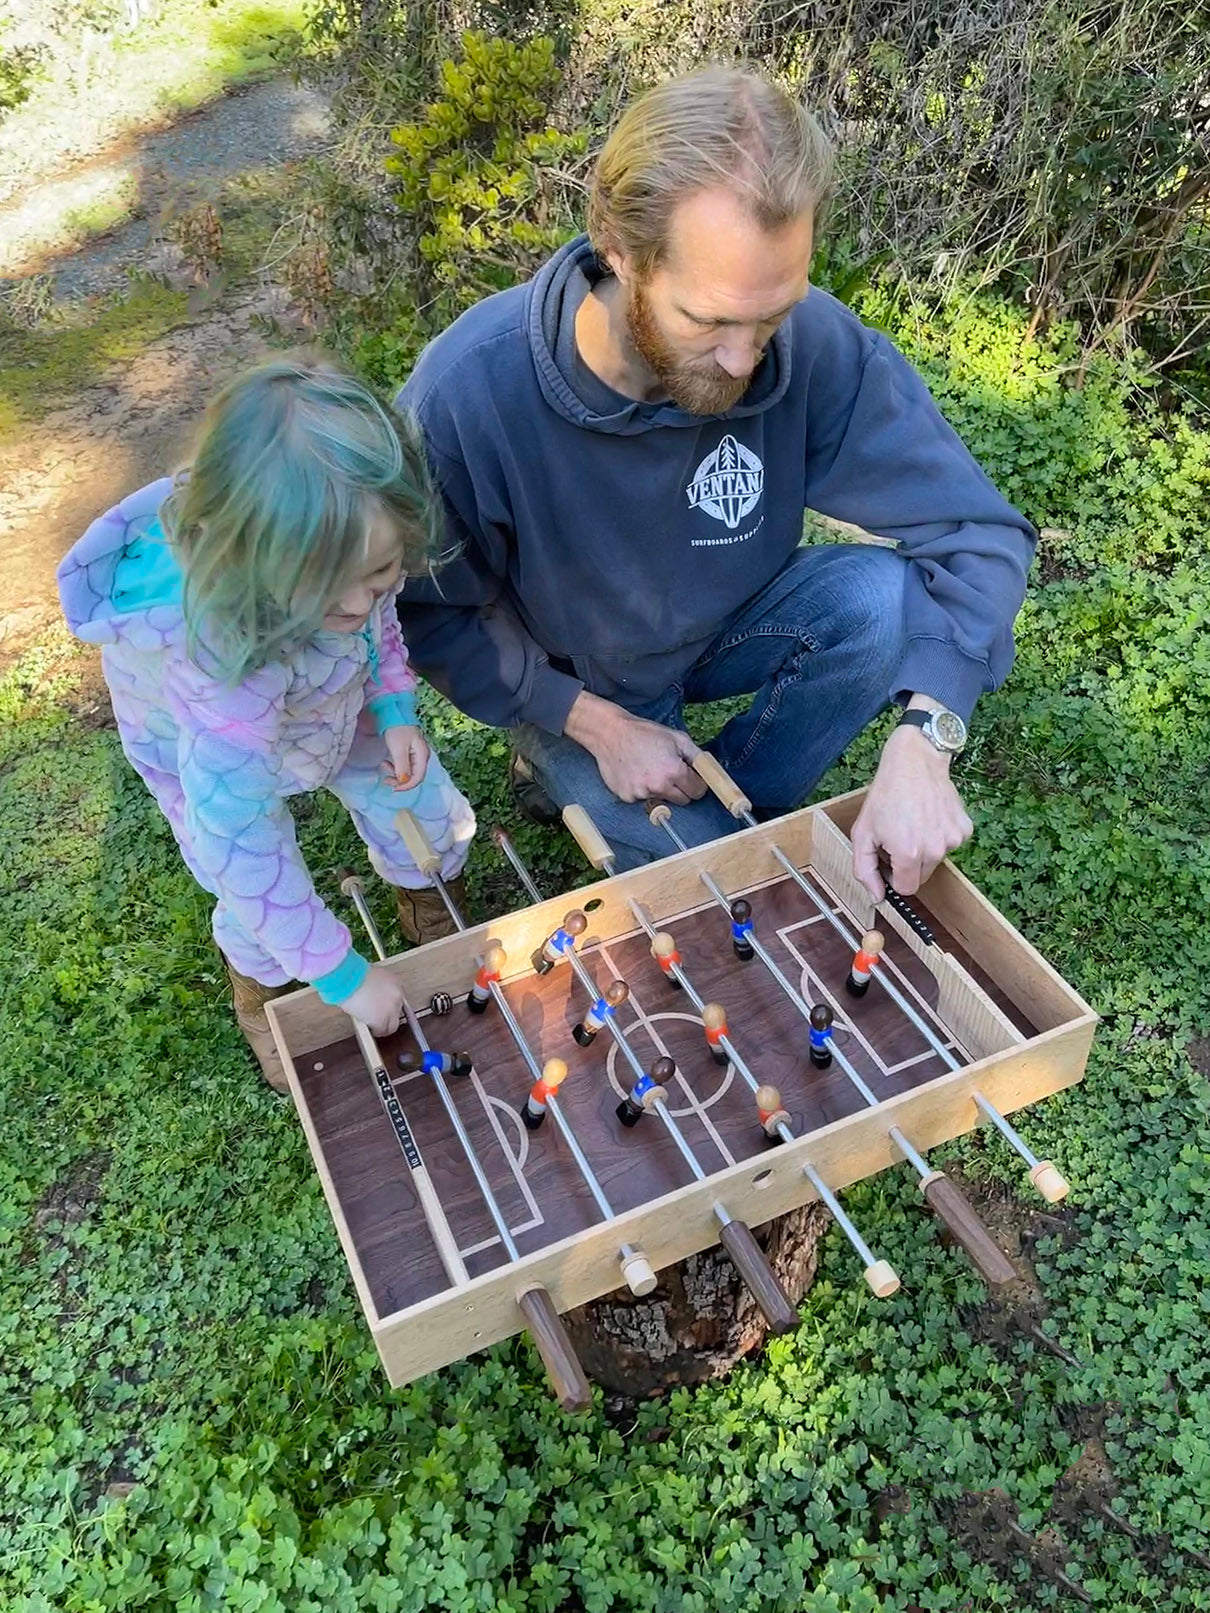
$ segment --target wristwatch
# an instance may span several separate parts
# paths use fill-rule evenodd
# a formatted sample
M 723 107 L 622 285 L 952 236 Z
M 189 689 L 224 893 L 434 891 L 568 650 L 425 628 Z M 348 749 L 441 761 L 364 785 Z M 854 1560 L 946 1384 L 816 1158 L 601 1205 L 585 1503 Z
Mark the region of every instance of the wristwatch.
M 961 753 L 967 743 L 967 727 L 963 720 L 953 711 L 943 708 L 935 712 L 918 709 L 908 709 L 903 712 L 898 725 L 918 726 L 931 744 L 941 753 L 953 756 Z

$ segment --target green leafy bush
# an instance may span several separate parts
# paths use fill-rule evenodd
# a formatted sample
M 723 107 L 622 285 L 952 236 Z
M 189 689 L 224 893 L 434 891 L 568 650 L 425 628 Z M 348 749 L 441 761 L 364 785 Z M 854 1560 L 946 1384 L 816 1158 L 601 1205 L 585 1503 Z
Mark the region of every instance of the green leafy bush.
M 435 300 L 430 322 L 438 329 L 484 295 L 524 277 L 568 232 L 551 193 L 551 181 L 561 163 L 585 149 L 586 136 L 563 134 L 546 124 L 546 103 L 557 79 L 553 43 L 543 37 L 522 44 L 469 32 L 462 39 L 462 60 L 441 63 L 441 97 L 424 107 L 421 118 L 393 129 L 391 137 L 399 152 L 385 160 L 387 169 L 399 182 L 398 202 L 417 232 L 420 258 L 426 270 L 416 290 L 422 295 L 431 287 Z

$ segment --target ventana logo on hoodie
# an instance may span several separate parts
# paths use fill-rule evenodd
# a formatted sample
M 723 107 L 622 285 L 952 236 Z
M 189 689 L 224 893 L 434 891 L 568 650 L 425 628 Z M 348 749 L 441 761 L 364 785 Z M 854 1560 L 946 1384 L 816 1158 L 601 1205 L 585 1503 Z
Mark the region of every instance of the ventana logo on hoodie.
M 755 508 L 763 495 L 764 465 L 757 455 L 736 440 L 733 435 L 727 433 L 714 451 L 702 460 L 686 490 L 690 507 L 700 509 L 732 530 Z

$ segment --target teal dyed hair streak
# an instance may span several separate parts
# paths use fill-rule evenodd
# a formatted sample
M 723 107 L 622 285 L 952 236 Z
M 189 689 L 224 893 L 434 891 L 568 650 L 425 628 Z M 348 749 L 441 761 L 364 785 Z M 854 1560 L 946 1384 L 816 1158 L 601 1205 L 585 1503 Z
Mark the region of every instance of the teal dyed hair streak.
M 191 654 L 202 653 L 218 674 L 234 684 L 318 632 L 326 611 L 360 569 L 373 516 L 384 509 L 397 525 L 403 569 L 410 574 L 432 570 L 440 558 L 441 514 L 416 427 L 388 410 L 361 381 L 327 360 L 287 357 L 262 364 L 229 384 L 208 409 L 191 467 L 163 508 L 166 527 L 186 574 L 184 604 Z

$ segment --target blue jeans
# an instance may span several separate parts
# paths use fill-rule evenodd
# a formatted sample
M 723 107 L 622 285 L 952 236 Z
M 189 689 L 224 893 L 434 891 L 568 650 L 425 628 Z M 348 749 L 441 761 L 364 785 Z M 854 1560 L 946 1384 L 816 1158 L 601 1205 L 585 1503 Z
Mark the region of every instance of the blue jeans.
M 681 681 L 656 700 L 632 709 L 634 715 L 684 729 L 683 705 L 747 694 L 756 696 L 748 709 L 730 719 L 706 746 L 751 799 L 756 815 L 766 819 L 797 808 L 859 732 L 888 705 L 895 671 L 904 654 L 903 594 L 907 562 L 896 551 L 869 545 L 826 545 L 799 549 L 779 574 L 729 621 Z M 548 795 L 560 807 L 575 802 L 585 807 L 614 849 L 619 872 L 656 859 L 674 849 L 665 831 L 649 824 L 642 803 L 622 803 L 606 788 L 592 754 L 570 739 L 525 724 L 515 731 L 514 742 Z M 673 808 L 673 824 L 686 844 L 702 844 L 743 827 L 710 793 L 687 807 Z

